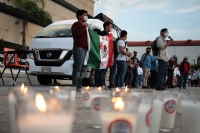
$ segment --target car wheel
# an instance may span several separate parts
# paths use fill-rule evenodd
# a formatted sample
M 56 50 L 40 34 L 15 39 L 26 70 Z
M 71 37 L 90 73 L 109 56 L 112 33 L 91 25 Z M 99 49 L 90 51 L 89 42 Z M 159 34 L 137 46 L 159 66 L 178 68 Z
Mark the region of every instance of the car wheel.
M 37 79 L 40 84 L 43 85 L 49 85 L 52 81 L 52 79 L 47 77 L 46 75 L 37 75 Z

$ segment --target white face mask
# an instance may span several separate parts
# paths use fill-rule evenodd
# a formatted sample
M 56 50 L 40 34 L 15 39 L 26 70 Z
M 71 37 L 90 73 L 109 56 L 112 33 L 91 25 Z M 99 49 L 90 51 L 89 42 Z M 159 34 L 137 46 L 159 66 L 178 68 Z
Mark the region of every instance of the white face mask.
M 88 19 L 88 16 L 84 16 L 85 23 Z
M 164 36 L 167 37 L 170 35 L 168 33 L 164 33 Z

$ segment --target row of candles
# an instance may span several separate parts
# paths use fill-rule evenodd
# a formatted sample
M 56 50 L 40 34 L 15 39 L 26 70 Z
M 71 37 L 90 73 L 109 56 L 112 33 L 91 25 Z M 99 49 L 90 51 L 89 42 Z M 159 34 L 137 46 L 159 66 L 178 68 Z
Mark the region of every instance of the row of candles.
M 181 115 L 182 113 L 182 133 L 200 133 L 200 126 L 197 124 L 200 123 L 200 93 L 194 92 L 180 91 L 162 91 L 144 92 L 144 90 L 132 90 L 127 88 L 123 89 L 119 89 L 117 88 L 110 93 L 110 91 L 105 91 L 100 88 L 95 88 L 85 87 L 82 91 L 82 104 L 84 108 L 91 108 L 92 119 L 94 128 L 101 128 L 102 133 L 158 133 L 161 131 L 170 132 L 174 126 L 176 114 Z M 43 93 L 45 94 L 38 93 L 29 88 L 28 89 L 22 85 L 21 87 L 16 87 L 10 90 L 9 95 L 10 118 L 11 122 L 11 133 L 71 133 L 73 125 L 75 108 L 74 102 L 76 94 L 76 90 L 68 87 L 52 87 L 49 94 Z

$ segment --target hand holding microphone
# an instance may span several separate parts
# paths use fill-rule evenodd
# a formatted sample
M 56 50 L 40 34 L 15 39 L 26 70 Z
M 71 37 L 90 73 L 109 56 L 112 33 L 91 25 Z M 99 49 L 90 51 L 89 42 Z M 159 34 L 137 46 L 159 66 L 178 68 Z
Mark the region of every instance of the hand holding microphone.
M 172 39 L 169 35 L 168 38 L 171 40 L 169 41 L 174 41 L 173 38 Z

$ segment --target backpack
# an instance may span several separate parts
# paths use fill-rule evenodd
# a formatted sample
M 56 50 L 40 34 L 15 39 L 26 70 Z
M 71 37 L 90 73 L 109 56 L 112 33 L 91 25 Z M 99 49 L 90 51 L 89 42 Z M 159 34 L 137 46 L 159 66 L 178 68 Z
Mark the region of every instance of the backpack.
M 160 55 L 160 51 L 158 46 L 157 45 L 157 39 L 160 37 L 158 37 L 152 42 L 151 47 L 151 48 L 155 55 L 156 56 Z
M 117 38 L 114 42 L 113 40 L 114 50 L 114 60 L 117 58 L 120 52 L 118 52 L 117 48 L 117 44 L 120 39 L 121 38 Z M 125 45 L 124 50 L 126 47 L 126 42 Z

